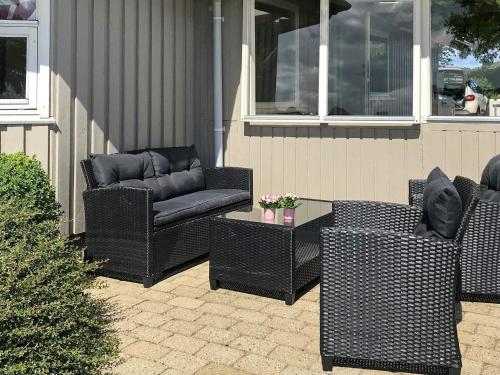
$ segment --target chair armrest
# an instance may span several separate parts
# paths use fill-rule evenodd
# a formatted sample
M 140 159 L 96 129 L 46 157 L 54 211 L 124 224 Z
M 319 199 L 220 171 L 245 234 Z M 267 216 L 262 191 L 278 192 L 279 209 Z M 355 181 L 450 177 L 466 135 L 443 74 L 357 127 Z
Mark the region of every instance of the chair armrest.
M 398 232 L 412 233 L 422 217 L 422 209 L 406 205 L 391 203 L 363 201 L 334 201 L 332 212 L 333 222 L 332 226 L 337 227 L 366 228 L 385 230 L 390 230 Z
M 83 192 L 86 222 L 86 235 L 87 241 L 106 241 L 113 245 L 112 242 L 114 238 L 120 242 L 129 240 L 135 243 L 139 244 L 149 238 L 153 231 L 154 212 L 153 211 L 153 190 L 146 188 L 136 188 L 124 187 L 122 188 L 111 189 L 103 188 L 90 190 Z
M 215 168 L 205 169 L 204 171 L 206 186 L 208 190 L 217 189 L 238 189 L 247 191 L 253 196 L 253 170 L 248 168 L 228 167 L 223 167 L 221 168 Z
M 409 180 L 409 204 L 413 206 L 415 206 L 422 207 L 423 203 L 423 195 L 427 182 L 427 180 L 423 179 L 411 179 L 413 180 Z
M 321 290 L 320 295 L 321 317 L 321 355 L 332 355 L 345 358 L 360 358 L 395 362 L 418 363 L 446 367 L 459 366 L 460 358 L 456 329 L 454 311 L 459 249 L 453 242 L 431 240 L 402 233 L 374 230 L 339 228 L 323 228 L 321 232 Z

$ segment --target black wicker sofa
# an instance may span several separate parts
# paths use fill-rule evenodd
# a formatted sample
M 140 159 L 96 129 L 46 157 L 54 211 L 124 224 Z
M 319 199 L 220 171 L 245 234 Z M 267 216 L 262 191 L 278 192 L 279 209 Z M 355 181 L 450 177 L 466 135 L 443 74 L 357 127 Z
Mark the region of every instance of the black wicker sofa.
M 209 244 L 209 220 L 211 216 L 247 206 L 252 202 L 252 170 L 241 168 L 221 168 L 203 169 L 194 146 L 131 151 L 125 154 L 93 155 L 81 162 L 88 188 L 83 194 L 86 222 L 86 259 L 90 261 L 105 261 L 100 274 L 131 281 L 143 283 L 144 287 L 149 287 L 190 262 L 207 255 Z

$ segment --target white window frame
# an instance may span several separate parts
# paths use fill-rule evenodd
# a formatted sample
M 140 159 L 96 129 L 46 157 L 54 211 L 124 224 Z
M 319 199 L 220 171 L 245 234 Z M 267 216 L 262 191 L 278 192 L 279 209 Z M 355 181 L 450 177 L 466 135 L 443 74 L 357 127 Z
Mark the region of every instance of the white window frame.
M 319 92 L 318 111 L 318 116 L 274 115 L 255 115 L 255 26 L 255 0 L 244 0 L 243 19 L 242 64 L 241 76 L 242 88 L 241 102 L 242 112 L 242 121 L 257 125 L 314 125 L 326 124 L 330 125 L 379 126 L 412 126 L 420 122 L 421 117 L 420 98 L 421 65 L 422 1 L 426 2 L 430 0 L 413 0 L 413 9 L 414 25 L 413 35 L 414 40 L 413 49 L 413 116 L 328 116 L 328 82 L 329 44 L 329 0 L 320 0 L 320 40 L 319 63 L 319 79 L 318 88 Z
M 54 123 L 54 119 L 50 115 L 50 17 L 51 11 L 50 4 L 50 0 L 36 0 L 36 7 L 37 21 L 0 20 L 0 36 L 24 36 L 28 38 L 27 59 L 27 99 L 0 100 L 0 124 L 14 124 L 18 123 L 23 124 Z

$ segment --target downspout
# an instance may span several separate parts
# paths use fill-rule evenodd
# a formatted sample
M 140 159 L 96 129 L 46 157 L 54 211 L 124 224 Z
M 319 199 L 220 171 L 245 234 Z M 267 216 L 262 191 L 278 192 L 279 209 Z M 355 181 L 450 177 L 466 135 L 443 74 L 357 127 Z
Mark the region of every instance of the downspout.
M 214 100 L 214 122 L 213 127 L 214 135 L 215 167 L 221 167 L 224 165 L 223 154 L 223 139 L 224 135 L 223 118 L 223 88 L 222 65 L 222 24 L 223 20 L 222 15 L 222 0 L 213 0 L 213 50 Z

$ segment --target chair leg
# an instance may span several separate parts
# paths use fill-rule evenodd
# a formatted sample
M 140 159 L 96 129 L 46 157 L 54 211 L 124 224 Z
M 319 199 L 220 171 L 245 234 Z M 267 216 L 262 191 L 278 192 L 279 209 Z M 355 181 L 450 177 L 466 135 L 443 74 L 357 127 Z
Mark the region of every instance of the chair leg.
M 215 290 L 219 289 L 220 286 L 218 281 L 214 279 L 210 279 L 210 286 L 211 290 Z
M 461 368 L 449 368 L 448 370 L 448 374 L 451 375 L 460 375 L 461 373 Z
M 292 294 L 286 294 L 285 299 L 286 306 L 287 305 L 293 305 L 295 301 L 296 295 L 295 293 L 290 293 Z
M 143 280 L 143 284 L 144 288 L 148 288 L 152 287 L 155 283 L 154 281 L 154 277 L 152 276 L 148 277 L 144 277 Z
M 333 369 L 333 358 L 330 357 L 322 356 L 322 363 L 323 371 L 332 371 Z

